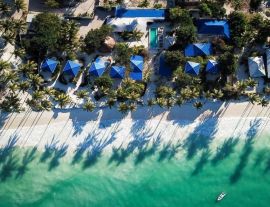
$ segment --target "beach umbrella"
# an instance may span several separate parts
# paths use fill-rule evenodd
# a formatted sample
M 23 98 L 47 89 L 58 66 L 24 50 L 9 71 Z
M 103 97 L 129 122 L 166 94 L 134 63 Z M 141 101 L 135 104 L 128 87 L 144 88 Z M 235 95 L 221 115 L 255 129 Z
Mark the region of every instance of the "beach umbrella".
M 138 81 L 142 81 L 143 79 L 143 73 L 141 72 L 131 72 L 130 74 L 130 78 L 133 80 Z
M 125 74 L 125 72 L 126 68 L 122 66 L 113 66 L 111 67 L 110 76 L 113 78 L 122 78 L 120 79 L 124 78 Z
M 74 77 L 77 75 L 79 71 L 81 66 L 80 65 L 80 64 L 70 60 L 69 59 L 66 63 L 66 64 L 63 71 L 64 73 L 72 75 Z
M 188 61 L 185 65 L 185 72 L 193 75 L 199 75 L 200 68 L 200 64 L 195 62 Z
M 58 62 L 58 61 L 51 59 L 47 59 L 43 61 L 41 66 L 41 70 L 46 71 L 53 73 L 55 70 L 57 66 Z
M 105 71 L 106 66 L 104 61 L 102 59 L 98 58 L 91 64 L 91 65 L 89 69 L 89 74 L 99 77 L 102 76 L 102 75 Z
M 144 61 L 142 56 L 137 55 L 133 55 L 132 57 L 131 55 L 130 62 L 130 66 L 134 73 L 135 72 L 139 72 L 143 71 L 143 67 Z
M 218 73 L 219 69 L 218 67 L 218 63 L 214 60 L 208 60 L 206 67 L 206 72 L 214 74 Z

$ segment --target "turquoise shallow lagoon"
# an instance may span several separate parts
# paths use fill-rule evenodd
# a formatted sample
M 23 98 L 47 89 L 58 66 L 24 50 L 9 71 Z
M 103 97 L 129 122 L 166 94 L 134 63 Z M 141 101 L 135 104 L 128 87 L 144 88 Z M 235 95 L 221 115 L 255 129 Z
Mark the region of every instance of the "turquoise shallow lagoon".
M 269 135 L 247 140 L 228 139 L 220 143 L 218 148 L 214 147 L 210 149 L 200 148 L 190 156 L 184 145 L 164 145 L 156 149 L 152 147 L 138 150 L 128 153 L 120 149 L 116 149 L 111 153 L 104 153 L 93 156 L 87 160 L 84 154 L 80 156 L 60 151 L 41 152 L 34 149 L 11 149 L 4 151 L 2 148 L 0 162 L 0 207 L 54 207 L 95 206 L 106 207 L 116 206 L 143 207 L 164 206 L 172 207 L 176 206 L 201 207 L 221 206 L 232 207 L 269 207 L 270 199 L 270 144 Z M 215 203 L 215 198 L 222 191 L 227 191 L 227 196 L 219 203 Z

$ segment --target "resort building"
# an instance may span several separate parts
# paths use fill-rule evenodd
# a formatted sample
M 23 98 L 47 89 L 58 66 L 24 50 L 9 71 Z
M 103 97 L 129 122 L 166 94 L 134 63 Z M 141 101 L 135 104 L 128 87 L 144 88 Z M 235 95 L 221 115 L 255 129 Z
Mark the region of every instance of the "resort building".
M 212 44 L 210 43 L 198 43 L 194 44 L 190 44 L 186 47 L 184 53 L 185 51 L 185 56 L 191 57 L 200 56 L 207 56 L 212 54 Z
M 255 78 L 262 77 L 266 75 L 265 71 L 264 60 L 263 62 L 263 57 L 249 57 L 248 60 L 248 65 L 249 69 L 250 77 Z
M 228 39 L 230 38 L 230 34 L 229 25 L 227 21 L 228 20 L 214 20 L 204 19 L 201 19 L 197 20 L 197 25 L 198 33 L 199 35 L 214 36 L 220 36 L 225 38 Z
M 135 30 L 142 32 L 144 34 L 139 42 L 139 46 L 143 43 L 145 47 L 149 47 L 151 49 L 157 49 L 163 47 L 163 38 L 164 28 L 156 25 L 149 26 L 156 22 L 165 21 L 165 9 L 128 9 L 117 7 L 115 10 L 115 14 L 113 18 L 108 18 L 106 22 L 108 25 L 112 26 L 114 32 L 117 33 L 127 32 L 131 32 Z M 132 41 L 131 46 L 137 44 Z
M 187 73 L 193 75 L 197 75 L 195 76 L 199 75 L 200 69 L 200 63 L 199 63 L 188 61 L 187 63 L 186 61 L 185 67 L 185 71 L 184 69 L 185 73 Z

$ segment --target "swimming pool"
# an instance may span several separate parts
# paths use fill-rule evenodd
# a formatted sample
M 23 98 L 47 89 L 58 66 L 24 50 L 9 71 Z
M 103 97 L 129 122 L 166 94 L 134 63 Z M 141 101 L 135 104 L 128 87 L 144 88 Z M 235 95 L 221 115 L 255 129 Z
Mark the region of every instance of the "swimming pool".
M 158 35 L 157 28 L 150 28 L 149 44 L 151 49 L 153 49 L 157 48 L 158 44 Z

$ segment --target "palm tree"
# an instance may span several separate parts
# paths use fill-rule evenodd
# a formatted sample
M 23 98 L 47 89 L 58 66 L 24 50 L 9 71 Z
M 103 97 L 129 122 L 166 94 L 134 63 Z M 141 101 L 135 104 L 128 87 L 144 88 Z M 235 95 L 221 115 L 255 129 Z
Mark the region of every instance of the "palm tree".
M 262 98 L 259 102 L 259 104 L 263 107 L 267 107 L 269 105 L 269 101 L 264 98 Z
M 42 90 L 44 91 L 46 95 L 53 96 L 55 94 L 56 90 L 53 88 L 46 87 Z
M 156 101 L 153 99 L 149 99 L 148 101 L 147 99 L 147 104 L 148 106 L 152 106 L 156 104 Z
M 116 99 L 114 98 L 109 98 L 106 103 L 107 106 L 108 104 L 109 108 L 111 108 L 115 105 L 116 101 Z
M 25 92 L 29 89 L 30 89 L 31 85 L 29 81 L 22 81 L 24 82 L 20 82 L 18 86 L 19 86 L 19 90 Z
M 174 106 L 175 102 L 173 98 L 171 98 L 167 100 L 166 106 L 169 108 L 170 108 Z
M 208 90 L 205 92 L 204 93 L 204 97 L 207 99 L 211 100 L 213 97 L 212 93 Z
M 247 82 L 243 81 L 237 81 L 237 89 L 238 89 L 240 93 L 242 93 L 246 91 L 248 84 L 247 86 Z
M 249 102 L 253 104 L 257 103 L 261 101 L 261 99 L 259 95 L 255 93 L 250 93 L 249 95 L 248 93 Z
M 199 101 L 196 101 L 193 105 L 197 110 L 201 109 L 203 107 L 203 103 Z
M 81 91 L 77 91 L 76 94 L 77 98 L 79 99 L 83 99 L 87 97 L 88 97 L 89 93 L 87 90 L 79 90 Z
M 60 108 L 62 108 L 71 102 L 71 100 L 69 96 L 67 94 L 63 93 L 60 93 L 56 95 L 55 99 L 58 103 L 59 101 Z
M 26 52 L 24 48 L 17 48 L 17 50 L 16 48 L 12 54 L 16 57 L 15 58 L 19 57 L 23 59 L 24 59 L 24 58 L 26 54 Z
M 33 87 L 38 89 L 42 84 L 44 81 L 42 77 L 40 75 L 36 74 L 30 74 L 29 76 L 29 80 L 30 79 L 33 86 Z
M 137 94 L 137 93 L 133 91 L 129 94 L 128 94 L 127 98 L 130 99 L 130 100 L 135 102 L 138 101 L 139 97 L 140 99 L 140 94 Z
M 183 98 L 182 97 L 178 97 L 176 100 L 176 104 L 179 106 L 181 106 L 184 102 Z
M 41 105 L 43 109 L 49 111 L 50 109 L 51 111 L 52 105 L 51 101 L 47 100 L 42 100 L 41 103 Z
M 19 87 L 17 83 L 12 83 L 7 87 L 13 92 L 11 93 L 15 93 L 18 89 L 19 91 Z
M 124 102 L 120 103 L 118 107 L 118 111 L 119 111 L 124 114 L 125 113 L 129 110 L 129 106 L 125 103 Z
M 3 16 L 7 16 L 11 13 L 11 9 L 8 4 L 7 4 L 2 1 L 0 1 L 0 12 L 1 12 Z
M 6 70 L 10 69 L 11 66 L 9 62 L 1 60 L 0 61 L 0 72 L 4 70 Z
M 45 94 L 45 92 L 40 90 L 37 90 L 33 92 L 32 97 L 34 100 L 42 100 L 44 98 Z
M 32 74 L 37 70 L 37 64 L 33 61 L 27 61 L 27 63 L 26 64 L 22 64 L 19 66 L 19 70 L 22 74 L 23 73 L 24 76 Z
M 8 84 L 10 82 L 17 82 L 19 80 L 18 73 L 17 75 L 16 71 L 5 71 L 1 74 L 0 79 L 0 83 L 4 84 Z
M 137 105 L 134 103 L 130 103 L 129 108 L 131 112 L 132 110 L 132 112 L 136 110 L 137 109 Z
M 83 106 L 83 109 L 89 112 L 91 112 L 95 109 L 95 105 L 91 100 L 87 100 Z
M 0 105 L 0 109 L 1 107 L 4 111 L 11 112 L 15 111 L 16 112 L 20 112 L 22 109 L 20 105 L 20 100 L 17 94 L 16 94 L 10 93 L 12 94 L 8 94 L 5 98 Z
M 214 88 L 212 96 L 216 98 L 217 99 L 221 99 L 224 95 L 224 94 L 221 90 L 215 89 Z
M 256 81 L 253 79 L 249 77 L 246 81 L 247 86 L 251 87 L 252 88 L 256 86 L 257 85 L 257 81 Z
M 157 104 L 161 107 L 165 107 L 167 104 L 167 102 L 165 98 L 157 98 L 156 103 L 157 101 Z
M 19 10 L 25 11 L 26 9 L 26 3 L 25 5 L 24 0 L 15 0 L 15 5 L 14 5 L 17 12 L 21 11 Z

